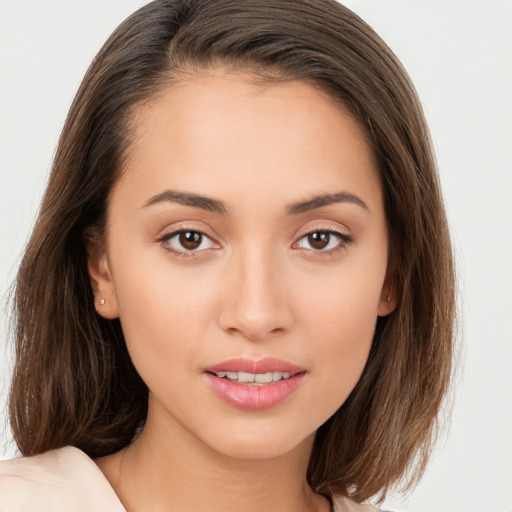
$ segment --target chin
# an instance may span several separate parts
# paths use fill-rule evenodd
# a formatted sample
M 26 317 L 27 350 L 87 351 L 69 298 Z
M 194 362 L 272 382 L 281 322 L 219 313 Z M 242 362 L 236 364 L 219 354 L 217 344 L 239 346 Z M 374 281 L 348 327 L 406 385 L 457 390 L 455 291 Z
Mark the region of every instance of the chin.
M 242 460 L 261 460 L 278 458 L 299 450 L 307 450 L 308 458 L 312 445 L 316 431 L 301 436 L 300 432 L 280 429 L 275 430 L 271 429 L 259 429 L 254 428 L 242 430 L 232 428 L 224 430 L 224 435 L 220 436 L 210 437 L 204 440 L 209 447 L 219 453 L 231 458 Z

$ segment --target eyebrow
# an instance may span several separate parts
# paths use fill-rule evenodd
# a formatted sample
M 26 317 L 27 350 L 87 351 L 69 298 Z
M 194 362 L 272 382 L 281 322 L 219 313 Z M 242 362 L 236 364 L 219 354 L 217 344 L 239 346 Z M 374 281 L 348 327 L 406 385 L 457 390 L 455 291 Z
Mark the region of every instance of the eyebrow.
M 216 213 L 226 214 L 227 212 L 223 202 L 218 200 L 195 194 L 192 193 L 180 192 L 172 190 L 167 190 L 152 197 L 145 203 L 144 207 L 148 207 L 155 204 L 163 202 L 172 202 L 184 205 L 198 208 Z
M 344 191 L 331 194 L 323 194 L 315 196 L 308 200 L 290 204 L 287 207 L 287 213 L 291 215 L 295 215 L 309 211 L 318 208 L 338 203 L 351 203 L 359 206 L 369 211 L 369 209 L 365 202 L 356 195 Z
M 192 193 L 182 192 L 171 190 L 167 190 L 150 198 L 144 205 L 145 208 L 162 202 L 172 202 L 184 205 L 198 208 L 215 213 L 227 214 L 227 209 L 222 201 Z M 286 210 L 288 215 L 296 215 L 322 207 L 338 203 L 351 203 L 359 206 L 369 211 L 369 209 L 365 202 L 356 195 L 344 191 L 338 193 L 318 195 L 306 200 L 287 205 Z

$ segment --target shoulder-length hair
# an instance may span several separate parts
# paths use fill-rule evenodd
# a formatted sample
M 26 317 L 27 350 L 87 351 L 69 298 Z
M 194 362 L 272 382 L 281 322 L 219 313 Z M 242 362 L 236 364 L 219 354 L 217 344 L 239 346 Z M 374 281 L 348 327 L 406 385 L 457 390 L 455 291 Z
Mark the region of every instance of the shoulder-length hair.
M 317 432 L 308 471 L 309 484 L 320 494 L 342 493 L 360 501 L 386 491 L 406 474 L 412 484 L 423 472 L 438 424 L 438 413 L 450 381 L 454 319 L 454 272 L 449 234 L 428 129 L 415 90 L 397 58 L 373 30 L 348 9 L 331 0 L 157 0 L 141 8 L 120 25 L 104 45 L 89 68 L 72 105 L 62 133 L 38 219 L 24 255 L 15 286 L 14 305 L 16 360 L 10 398 L 10 420 L 16 443 L 25 456 L 72 444 L 94 458 L 112 453 L 129 444 L 146 419 L 148 390 L 129 359 L 119 321 L 108 321 L 96 314 L 87 266 L 87 248 L 103 236 L 108 195 L 128 156 L 132 134 L 130 122 L 137 107 L 153 98 L 184 73 L 205 70 L 217 65 L 250 73 L 265 81 L 303 80 L 324 91 L 347 108 L 364 129 L 379 163 L 389 234 L 390 260 L 394 270 L 398 305 L 391 315 L 378 319 L 371 352 L 362 377 L 345 403 Z

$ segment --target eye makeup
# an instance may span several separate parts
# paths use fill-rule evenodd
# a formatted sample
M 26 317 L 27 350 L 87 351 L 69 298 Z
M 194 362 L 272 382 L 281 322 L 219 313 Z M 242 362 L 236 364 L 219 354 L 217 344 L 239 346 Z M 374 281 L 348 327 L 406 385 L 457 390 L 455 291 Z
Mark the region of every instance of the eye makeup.
M 212 250 L 220 249 L 222 246 L 215 241 L 211 236 L 204 231 L 194 226 L 184 226 L 170 231 L 156 238 L 155 241 L 161 245 L 165 250 L 178 257 L 197 257 Z M 319 227 L 309 230 L 300 236 L 301 237 L 290 246 L 294 249 L 309 252 L 321 256 L 333 256 L 341 251 L 346 249 L 348 245 L 353 242 L 353 237 L 339 230 L 323 227 Z

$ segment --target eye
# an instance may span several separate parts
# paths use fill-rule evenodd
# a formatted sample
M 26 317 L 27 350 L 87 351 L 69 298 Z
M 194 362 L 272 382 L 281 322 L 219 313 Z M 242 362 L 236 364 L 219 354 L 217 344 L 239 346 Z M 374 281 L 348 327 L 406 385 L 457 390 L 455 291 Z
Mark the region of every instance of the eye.
M 311 250 L 317 252 L 332 253 L 342 249 L 353 240 L 351 237 L 343 233 L 330 230 L 318 230 L 305 234 L 296 244 L 299 248 Z
M 183 229 L 165 235 L 158 240 L 163 245 L 165 249 L 177 254 L 186 256 L 193 255 L 193 253 L 218 247 L 206 233 L 197 230 Z

